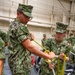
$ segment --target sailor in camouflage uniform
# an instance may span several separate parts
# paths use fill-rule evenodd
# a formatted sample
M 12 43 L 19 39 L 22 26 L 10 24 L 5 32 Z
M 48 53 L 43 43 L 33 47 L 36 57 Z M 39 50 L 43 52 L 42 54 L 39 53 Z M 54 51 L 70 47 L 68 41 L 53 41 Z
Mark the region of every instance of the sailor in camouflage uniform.
M 73 33 L 70 33 L 70 37 L 68 39 L 69 44 L 73 47 L 75 47 L 75 30 L 73 30 Z M 72 55 L 71 53 L 71 57 L 72 59 L 71 64 L 75 63 L 75 55 Z
M 57 22 L 59 23 L 55 23 L 57 24 L 56 30 L 56 33 L 55 38 L 51 39 L 48 39 L 46 45 L 46 49 L 52 51 L 57 55 L 59 55 L 59 57 L 61 60 L 62 62 L 64 53 L 68 56 L 68 52 L 69 54 L 68 50 L 70 49 L 68 42 L 65 40 L 63 40 L 64 36 L 64 32 L 66 32 L 66 30 L 68 26 L 68 25 L 61 23 Z M 53 75 L 52 71 L 53 70 L 49 69 L 54 67 L 49 67 L 53 64 L 49 65 L 51 64 L 48 65 L 45 61 L 41 64 L 40 69 L 41 67 L 41 71 L 40 75 Z M 69 57 L 66 57 L 67 62 L 69 59 Z M 56 65 L 54 66 L 56 67 Z M 55 69 L 56 72 L 56 68 Z M 66 52 L 66 50 L 67 50 L 67 51 Z M 57 74 L 56 73 L 56 75 L 57 75 Z
M 74 75 L 75 75 L 75 56 L 75 51 L 73 52 L 74 54 L 72 54 L 70 55 L 71 59 L 71 61 L 67 64 L 67 68 L 69 68 L 74 69 L 74 73 L 73 71 Z M 75 50 L 75 25 L 72 33 L 70 33 L 70 39 L 69 37 L 68 41 L 73 48 Z
M 5 51 L 4 50 L 6 39 L 6 33 L 4 32 L 0 29 L 0 75 L 3 75 L 3 68 L 5 56 Z
M 45 47 L 47 41 L 46 36 L 46 34 L 43 34 L 43 39 L 41 40 L 43 48 L 44 47 Z
M 38 72 L 40 64 L 39 64 L 42 60 L 42 58 L 41 57 L 37 57 L 37 59 L 36 59 L 34 67 L 35 67 L 37 72 Z M 47 34 L 43 34 L 43 37 L 41 41 L 43 47 L 47 46 L 46 45 L 47 40 L 46 35 Z M 42 49 L 42 51 L 43 51 L 43 50 Z
M 72 46 L 75 45 L 75 26 L 72 33 L 70 33 L 70 38 L 68 40 L 69 42 Z
M 11 22 L 8 32 L 8 47 L 10 52 L 9 61 L 10 68 L 12 72 L 12 75 L 30 75 L 31 63 L 30 52 L 31 52 L 39 56 L 47 59 L 51 59 L 54 58 L 55 54 L 52 52 L 51 51 L 49 56 L 49 54 L 46 54 L 38 49 L 31 43 L 31 39 L 35 39 L 33 37 L 33 35 L 30 35 L 29 30 L 28 31 L 26 24 L 27 26 L 28 21 L 31 19 L 32 15 L 31 15 L 33 7 L 34 6 L 29 5 L 19 4 L 19 6 L 17 10 L 17 15 L 16 19 L 13 20 L 15 21 Z

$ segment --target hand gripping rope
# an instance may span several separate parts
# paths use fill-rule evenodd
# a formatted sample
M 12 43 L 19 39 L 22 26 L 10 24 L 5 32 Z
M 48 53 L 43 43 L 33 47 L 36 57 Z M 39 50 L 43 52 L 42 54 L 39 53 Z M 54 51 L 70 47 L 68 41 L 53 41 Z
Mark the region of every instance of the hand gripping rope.
M 51 51 L 48 50 L 37 42 L 36 40 L 32 40 L 42 48 L 46 51 L 45 52 L 49 53 Z M 50 60 L 46 60 L 45 58 L 45 62 L 50 63 L 54 61 L 55 60 L 57 59 L 53 59 L 52 61 Z M 54 69 L 52 69 L 53 75 L 56 75 Z
M 64 57 L 63 64 L 61 70 L 60 69 L 60 63 L 60 59 L 58 59 L 57 66 L 57 72 L 55 73 L 54 69 L 52 69 L 53 75 L 64 75 L 64 71 L 66 62 L 66 55 L 64 53 Z M 51 52 L 37 42 L 36 40 L 32 40 L 37 44 L 46 51 L 43 51 L 48 53 Z M 57 61 L 58 55 L 54 56 L 57 57 L 51 60 L 46 60 L 45 58 L 45 62 L 50 63 L 54 62 L 56 59 Z M 60 70 L 60 72 L 58 71 Z
M 65 66 L 66 62 L 66 55 L 64 53 L 64 58 L 61 69 L 60 71 L 60 59 L 58 59 L 57 66 L 57 70 L 56 75 L 64 75 Z

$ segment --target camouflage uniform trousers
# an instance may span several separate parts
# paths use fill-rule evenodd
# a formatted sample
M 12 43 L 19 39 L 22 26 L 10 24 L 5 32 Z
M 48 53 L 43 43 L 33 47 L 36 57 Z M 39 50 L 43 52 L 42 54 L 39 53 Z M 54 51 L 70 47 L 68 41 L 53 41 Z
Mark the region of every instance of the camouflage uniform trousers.
M 27 74 L 19 73 L 17 74 L 12 74 L 15 75 L 25 75 Z
M 46 62 L 45 61 L 42 65 L 41 63 L 40 70 L 41 70 L 39 75 L 53 75 L 53 74 L 52 70 L 51 70 Z
M 12 75 L 29 75 L 31 74 L 19 73 L 17 73 L 15 74 Z
M 53 71 L 50 69 L 48 63 L 44 62 L 45 63 L 41 64 L 40 68 L 41 70 L 40 75 L 54 75 Z M 54 70 L 56 75 L 58 75 L 57 72 L 60 73 L 62 68 L 62 66 L 61 62 L 62 62 L 61 60 L 59 64 L 58 62 L 59 66 L 60 69 L 58 71 L 58 66 L 56 62 L 55 65 Z
M 31 71 L 28 72 L 26 71 L 22 72 L 16 73 L 12 73 L 12 75 L 30 75 L 30 73 Z

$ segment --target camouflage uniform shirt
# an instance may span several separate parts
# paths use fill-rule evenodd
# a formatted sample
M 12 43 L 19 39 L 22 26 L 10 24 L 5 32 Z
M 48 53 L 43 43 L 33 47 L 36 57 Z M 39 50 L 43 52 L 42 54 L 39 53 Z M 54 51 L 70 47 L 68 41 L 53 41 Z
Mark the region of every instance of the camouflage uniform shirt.
M 19 74 L 22 75 L 20 74 L 25 75 L 29 75 L 30 70 L 31 66 L 31 62 L 30 53 L 29 51 L 25 49 L 21 43 L 23 41 L 28 38 L 30 38 L 30 35 L 28 30 L 26 26 L 22 23 L 15 19 L 12 23 L 11 21 L 10 27 L 8 33 L 8 37 L 9 43 L 8 41 L 9 46 L 8 46 L 10 53 L 9 60 L 9 64 L 13 75 L 14 74 L 15 75 Z
M 6 42 L 6 33 L 4 33 L 1 29 L 0 31 L 0 59 L 5 59 L 5 55 L 4 48 L 4 42 Z
M 73 36 L 69 38 L 68 41 L 72 46 L 75 44 L 75 36 Z
M 75 51 L 75 36 L 73 36 L 69 38 L 68 41 L 71 45 L 71 47 L 72 45 Z M 70 63 L 75 63 L 75 55 L 72 55 L 71 53 L 71 57 L 73 62 Z M 75 52 L 74 51 L 74 53 L 75 53 Z
M 65 55 L 69 55 L 69 52 L 70 48 L 69 43 L 65 40 L 64 40 L 58 45 L 56 41 L 56 39 L 48 39 L 46 45 L 46 49 L 52 51 L 57 55 L 58 55 L 63 52 L 67 54 Z M 41 65 L 41 74 L 39 75 L 53 75 L 52 70 L 51 70 L 46 62 L 43 62 Z M 62 60 L 61 61 L 62 63 Z M 56 66 L 56 65 L 55 64 L 55 66 Z
M 43 46 L 45 47 L 46 45 L 47 40 L 43 38 L 41 41 Z
M 1 30 L 0 31 L 0 59 L 3 59 L 4 61 L 5 57 L 5 53 L 4 49 L 6 40 L 6 33 Z M 4 75 L 3 72 L 2 70 L 2 75 Z

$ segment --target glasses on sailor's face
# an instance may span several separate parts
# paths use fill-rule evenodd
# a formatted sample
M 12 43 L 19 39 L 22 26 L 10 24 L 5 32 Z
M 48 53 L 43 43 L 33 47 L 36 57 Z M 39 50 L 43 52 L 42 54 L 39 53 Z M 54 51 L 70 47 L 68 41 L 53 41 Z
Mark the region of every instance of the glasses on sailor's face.
M 32 19 L 32 17 L 25 16 L 29 19 L 30 22 Z
M 29 17 L 22 13 L 24 17 L 28 19 L 30 22 L 32 19 L 32 17 Z

